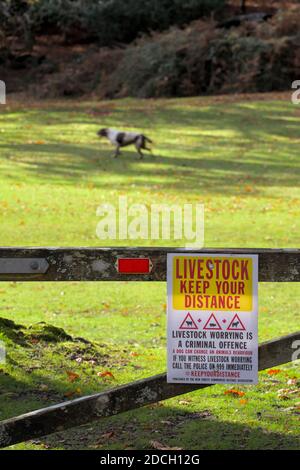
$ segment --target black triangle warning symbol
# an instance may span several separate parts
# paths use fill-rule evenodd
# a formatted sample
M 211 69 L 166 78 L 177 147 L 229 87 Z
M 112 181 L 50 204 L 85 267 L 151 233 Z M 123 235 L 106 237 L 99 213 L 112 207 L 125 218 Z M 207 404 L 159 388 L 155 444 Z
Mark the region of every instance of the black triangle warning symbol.
M 190 313 L 188 313 L 181 324 L 179 328 L 180 329 L 190 329 L 194 330 L 199 328 L 198 327 L 194 321 Z
M 235 314 L 230 323 L 227 329 L 227 330 L 238 331 L 244 331 L 245 329 L 245 328 L 242 322 L 237 314 Z
M 207 321 L 204 327 L 202 328 L 205 330 L 222 330 L 222 329 L 219 323 L 214 314 L 211 314 L 211 315 Z

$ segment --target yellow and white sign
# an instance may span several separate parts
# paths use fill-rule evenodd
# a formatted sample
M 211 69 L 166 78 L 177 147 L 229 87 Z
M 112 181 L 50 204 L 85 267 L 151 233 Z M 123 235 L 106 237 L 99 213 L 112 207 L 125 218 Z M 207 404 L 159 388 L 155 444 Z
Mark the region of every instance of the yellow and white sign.
M 198 255 L 188 254 L 168 254 L 167 267 L 168 297 L 168 383 L 256 383 L 258 366 L 257 315 L 258 255 L 238 255 L 208 254 Z

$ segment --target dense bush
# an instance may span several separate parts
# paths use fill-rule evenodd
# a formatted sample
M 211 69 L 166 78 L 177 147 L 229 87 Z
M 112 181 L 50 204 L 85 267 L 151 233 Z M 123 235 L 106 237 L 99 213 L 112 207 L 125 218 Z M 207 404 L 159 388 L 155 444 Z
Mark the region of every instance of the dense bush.
M 300 7 L 292 12 L 279 12 L 269 23 L 259 24 L 250 24 L 228 30 L 217 28 L 213 25 L 199 21 L 182 30 L 174 28 L 166 33 L 154 36 L 151 40 L 144 38 L 127 48 L 122 59 L 112 75 L 106 97 L 119 97 L 128 95 L 140 97 L 181 96 L 221 93 L 283 90 L 288 89 L 295 76 L 300 73 L 300 63 L 298 51 L 300 38 L 296 26 L 300 21 Z

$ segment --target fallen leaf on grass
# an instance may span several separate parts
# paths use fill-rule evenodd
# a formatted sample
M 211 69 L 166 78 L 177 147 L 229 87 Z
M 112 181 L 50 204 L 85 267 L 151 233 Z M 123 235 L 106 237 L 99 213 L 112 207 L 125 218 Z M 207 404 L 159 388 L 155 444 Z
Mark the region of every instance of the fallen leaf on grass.
M 39 339 L 35 338 L 32 338 L 28 341 L 32 344 L 38 344 L 39 343 Z
M 139 356 L 140 355 L 136 352 L 132 351 L 131 353 L 130 351 L 130 356 L 135 357 Z
M 98 372 L 97 375 L 99 377 L 105 378 L 109 377 L 110 378 L 115 379 L 114 375 L 109 371 L 105 371 L 101 372 Z
M 65 392 L 64 396 L 67 398 L 71 398 L 73 396 L 77 394 L 81 394 L 81 390 L 82 389 L 78 388 L 75 390 Z
M 164 445 L 158 441 L 150 441 L 151 447 L 157 450 L 171 451 L 172 450 L 183 450 L 183 448 L 177 447 L 168 447 Z
M 192 401 L 184 400 L 180 400 L 178 403 L 181 405 L 189 405 L 191 402 Z
M 225 393 L 223 394 L 227 395 L 231 395 L 237 397 L 241 397 L 245 395 L 245 392 L 240 391 L 235 389 L 230 389 L 223 392 Z
M 68 381 L 72 383 L 73 382 L 79 378 L 79 375 L 78 374 L 71 371 L 66 371 L 66 372 L 68 376 Z
M 102 302 L 102 305 L 104 309 L 109 309 L 110 308 L 110 304 L 106 302 Z
M 248 402 L 248 400 L 246 399 L 240 399 L 239 402 L 241 405 L 246 405 Z
M 70 398 L 76 394 L 76 392 L 74 391 L 69 391 L 64 393 L 64 397 L 69 398 Z
M 34 141 L 29 140 L 27 143 L 29 144 L 40 145 L 44 145 L 46 142 L 44 140 L 40 140 Z
M 267 372 L 268 375 L 275 375 L 281 372 L 281 370 L 279 369 L 269 369 Z
M 254 188 L 253 187 L 248 185 L 249 186 L 245 186 L 245 190 L 246 192 L 250 193 L 254 192 Z

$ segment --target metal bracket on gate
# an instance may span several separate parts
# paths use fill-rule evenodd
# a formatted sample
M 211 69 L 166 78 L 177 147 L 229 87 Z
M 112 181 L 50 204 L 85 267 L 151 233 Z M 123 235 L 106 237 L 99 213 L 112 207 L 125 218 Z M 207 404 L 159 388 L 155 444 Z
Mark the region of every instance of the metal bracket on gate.
M 0 274 L 43 274 L 47 272 L 49 265 L 45 258 L 0 258 Z

